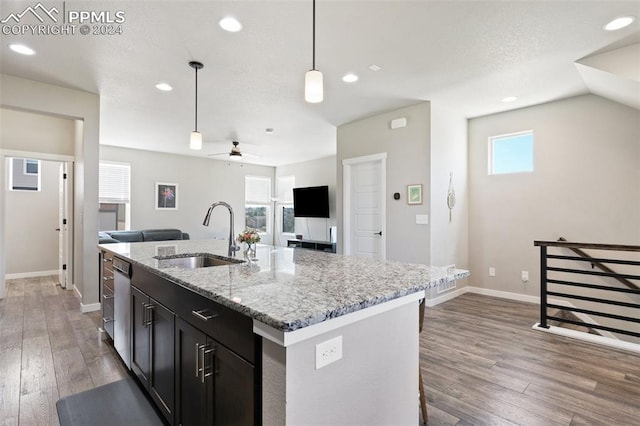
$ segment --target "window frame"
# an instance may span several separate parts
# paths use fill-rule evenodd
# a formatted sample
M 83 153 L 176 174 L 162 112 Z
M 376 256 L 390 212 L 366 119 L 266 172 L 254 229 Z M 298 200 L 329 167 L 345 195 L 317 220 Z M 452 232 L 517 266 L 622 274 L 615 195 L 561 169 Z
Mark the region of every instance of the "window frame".
M 245 175 L 245 184 L 244 217 L 245 227 L 247 227 L 247 208 L 265 207 L 266 230 L 264 231 L 258 230 L 258 233 L 262 236 L 273 233 L 272 202 L 272 193 L 273 189 L 272 184 L 272 178 L 268 176 L 250 175 Z M 268 193 L 265 199 L 247 199 L 247 186 L 249 180 L 260 180 L 268 182 Z
M 8 157 L 8 172 L 7 187 L 8 191 L 33 193 L 34 192 L 41 192 L 42 188 L 42 163 L 40 159 L 21 157 Z M 15 160 L 22 160 L 21 171 L 24 176 L 30 179 L 34 177 L 37 179 L 36 186 L 34 187 L 15 187 L 14 173 L 15 169 L 14 164 Z M 38 171 L 37 173 L 27 172 L 27 162 L 36 162 Z
M 131 226 L 131 184 L 132 172 L 130 163 L 118 162 L 105 160 L 103 161 L 99 161 L 99 176 L 100 178 L 100 168 L 104 166 L 102 165 L 119 167 L 128 169 L 128 199 L 106 198 L 101 198 L 100 189 L 100 180 L 99 178 L 98 194 L 98 209 L 100 212 L 102 204 L 109 205 L 124 205 L 125 212 L 124 217 L 125 226 L 123 230 L 130 230 Z M 116 218 L 118 218 L 118 214 L 116 212 Z
M 295 217 L 294 220 L 294 228 L 292 232 L 284 232 L 284 209 L 289 208 L 293 209 L 293 189 L 295 186 L 295 175 L 288 175 L 286 176 L 278 176 L 276 179 L 276 192 L 278 196 L 276 203 L 278 208 L 278 215 L 277 220 L 280 225 L 280 234 L 284 237 L 291 237 L 295 236 Z M 291 181 L 285 185 L 291 187 L 291 193 L 288 198 L 282 187 L 286 181 Z
M 488 137 L 488 149 L 487 172 L 489 176 L 509 175 L 525 173 L 533 173 L 535 170 L 535 141 L 533 129 L 520 131 L 511 133 L 496 135 Z M 531 170 L 519 170 L 504 172 L 500 172 L 496 173 L 494 170 L 495 163 L 494 150 L 495 141 L 499 140 L 518 137 L 530 134 L 531 138 Z

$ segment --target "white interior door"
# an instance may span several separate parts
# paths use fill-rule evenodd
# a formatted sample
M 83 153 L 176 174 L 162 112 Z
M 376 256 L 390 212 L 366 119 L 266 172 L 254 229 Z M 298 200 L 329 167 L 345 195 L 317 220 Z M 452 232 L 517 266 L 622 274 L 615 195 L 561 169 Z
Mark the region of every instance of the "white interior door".
M 386 221 L 385 216 L 386 209 L 385 200 L 385 183 L 386 179 L 385 170 L 386 155 L 379 154 L 377 155 L 345 160 L 344 164 L 345 190 L 345 237 L 349 241 L 345 241 L 344 250 L 345 254 L 368 258 L 385 259 L 386 255 L 385 247 L 386 243 L 385 226 Z
M 72 201 L 71 190 L 72 179 L 71 170 L 71 163 L 67 162 L 60 163 L 59 174 L 59 217 L 58 221 L 59 241 L 59 281 L 63 289 L 71 286 L 72 256 L 72 239 L 70 229 L 72 229 L 71 224 Z

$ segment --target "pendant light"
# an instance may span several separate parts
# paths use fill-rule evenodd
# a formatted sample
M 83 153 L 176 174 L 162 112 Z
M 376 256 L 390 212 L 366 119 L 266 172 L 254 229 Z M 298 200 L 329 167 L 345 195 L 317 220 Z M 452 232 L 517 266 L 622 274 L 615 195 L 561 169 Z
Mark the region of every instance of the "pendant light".
M 191 61 L 188 66 L 192 67 L 195 71 L 195 129 L 191 132 L 190 139 L 190 148 L 194 150 L 202 150 L 202 134 L 198 131 L 197 127 L 197 123 L 198 113 L 197 115 L 198 107 L 197 97 L 198 95 L 198 87 L 197 83 L 198 81 L 197 76 L 198 70 L 203 68 L 205 66 L 201 63 L 196 61 Z
M 318 103 L 323 101 L 323 76 L 321 72 L 315 69 L 315 12 L 316 8 L 315 4 L 315 0 L 313 0 L 313 25 L 312 48 L 312 69 L 306 72 L 305 77 L 305 101 L 311 103 Z

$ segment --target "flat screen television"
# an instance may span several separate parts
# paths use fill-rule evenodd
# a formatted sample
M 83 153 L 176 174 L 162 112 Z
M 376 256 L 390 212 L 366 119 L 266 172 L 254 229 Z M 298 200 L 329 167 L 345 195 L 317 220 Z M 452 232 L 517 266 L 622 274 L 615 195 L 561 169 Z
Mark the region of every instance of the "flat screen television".
M 294 216 L 299 217 L 329 218 L 329 203 L 328 186 L 318 186 L 314 187 L 293 188 Z

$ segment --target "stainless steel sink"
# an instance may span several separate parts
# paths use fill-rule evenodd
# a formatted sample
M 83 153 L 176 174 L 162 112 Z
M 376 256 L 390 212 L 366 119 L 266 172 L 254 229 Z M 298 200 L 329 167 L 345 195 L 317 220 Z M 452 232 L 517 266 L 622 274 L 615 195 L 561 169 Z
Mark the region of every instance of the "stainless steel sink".
M 185 254 L 181 255 L 161 256 L 154 257 L 158 260 L 158 267 L 161 268 L 176 267 L 190 269 L 206 267 L 221 266 L 244 263 L 242 262 L 244 261 L 226 257 L 210 254 Z

